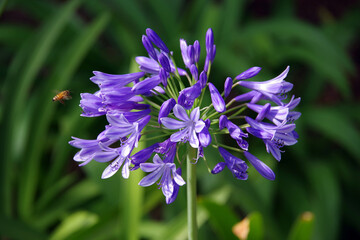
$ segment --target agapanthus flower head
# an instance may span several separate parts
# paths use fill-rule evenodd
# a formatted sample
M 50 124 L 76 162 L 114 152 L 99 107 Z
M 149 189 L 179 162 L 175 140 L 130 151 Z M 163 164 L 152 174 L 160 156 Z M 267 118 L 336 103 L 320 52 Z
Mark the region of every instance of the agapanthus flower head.
M 301 100 L 292 96 L 289 102 L 284 101 L 288 92 L 292 89 L 293 85 L 285 80 L 289 70 L 289 66 L 278 76 L 270 80 L 253 82 L 249 80 L 260 72 L 261 67 L 253 67 L 236 76 L 228 76 L 222 84 L 216 84 L 211 77 L 210 70 L 215 61 L 216 49 L 214 33 L 211 27 L 205 34 L 205 63 L 200 62 L 201 49 L 198 39 L 189 45 L 184 39 L 180 39 L 180 50 L 176 53 L 182 55 L 183 64 L 175 64 L 173 53 L 155 31 L 148 28 L 142 38 L 142 42 L 149 56 L 134 57 L 140 71 L 134 73 L 120 74 L 111 74 L 95 71 L 90 80 L 98 86 L 99 90 L 94 93 L 81 93 L 80 107 L 84 110 L 80 116 L 95 117 L 105 115 L 108 124 L 95 140 L 87 140 L 73 137 L 69 144 L 80 149 L 73 158 L 82 166 L 93 160 L 102 163 L 107 163 L 101 177 L 106 179 L 120 171 L 123 178 L 128 178 L 132 171 L 142 171 L 148 173 L 138 184 L 144 187 L 152 185 L 157 182 L 163 193 L 168 204 L 174 202 L 181 188 L 186 183 L 182 177 L 183 159 L 179 150 L 184 145 L 197 151 L 193 164 L 206 157 L 207 148 L 214 147 L 218 149 L 219 155 L 225 160 L 214 163 L 212 173 L 217 174 L 227 167 L 236 179 L 243 180 L 248 179 L 248 162 L 266 179 L 275 180 L 275 174 L 266 164 L 249 152 L 254 150 L 249 146 L 248 138 L 253 137 L 263 140 L 267 152 L 272 154 L 275 159 L 279 161 L 284 147 L 295 144 L 299 137 L 295 130 L 295 121 L 301 116 L 300 112 L 293 111 Z M 227 134 L 233 141 L 234 147 L 231 143 L 223 144 L 221 137 Z M 156 143 L 139 149 L 147 139 L 152 139 Z M 251 90 L 230 99 L 240 88 Z M 211 105 L 205 105 L 204 98 L 211 99 Z M 247 108 L 252 111 L 245 111 L 252 116 L 242 115 Z

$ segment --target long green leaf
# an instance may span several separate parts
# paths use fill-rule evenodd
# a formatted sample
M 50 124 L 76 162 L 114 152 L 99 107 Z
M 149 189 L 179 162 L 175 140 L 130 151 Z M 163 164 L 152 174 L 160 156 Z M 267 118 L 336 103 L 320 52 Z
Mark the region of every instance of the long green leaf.
M 260 240 L 264 239 L 264 226 L 263 219 L 262 215 L 258 212 L 253 212 L 248 216 L 249 222 L 249 231 L 248 240 Z
M 48 238 L 45 233 L 41 232 L 25 223 L 18 220 L 13 219 L 2 216 L 0 216 L 0 234 L 2 239 L 10 239 L 23 240 L 27 240 L 38 239 L 36 240 L 48 239 Z
M 98 216 L 92 213 L 84 211 L 80 211 L 72 214 L 65 218 L 62 222 L 54 232 L 50 239 L 51 240 L 61 240 L 66 239 L 74 233 L 80 230 L 85 230 L 96 224 L 98 221 Z
M 36 204 L 36 212 L 39 212 L 46 211 L 46 207 L 56 198 L 67 188 L 71 186 L 76 180 L 76 178 L 75 174 L 68 174 L 60 179 L 59 181 L 54 184 L 52 184 L 51 188 L 44 192 L 39 199 Z
M 73 102 L 71 107 L 67 103 L 69 110 L 63 117 L 59 118 L 59 132 L 56 136 L 52 151 L 52 156 L 51 160 L 52 164 L 48 170 L 45 180 L 42 185 L 42 189 L 51 189 L 53 184 L 60 178 L 63 173 L 65 167 L 69 162 L 68 156 L 71 150 L 74 150 L 69 146 L 68 141 L 70 140 L 70 136 L 76 136 L 75 132 L 76 133 L 81 130 L 85 130 L 87 126 L 92 122 L 90 121 L 82 121 L 83 119 L 79 117 L 81 111 L 77 103 Z M 75 95 L 73 101 L 77 101 Z
M 83 180 L 71 188 L 66 192 L 61 195 L 46 208 L 46 210 L 33 217 L 34 221 L 32 225 L 36 226 L 36 228 L 42 229 L 46 228 L 50 226 L 60 219 L 65 213 L 70 211 L 74 208 L 78 206 L 86 203 L 98 196 L 99 196 L 100 190 L 98 186 L 94 183 L 89 180 Z
M 314 194 L 313 198 L 313 202 L 312 211 L 316 217 L 316 223 L 314 226 L 314 239 L 338 239 L 338 231 L 340 222 L 337 220 L 341 217 L 340 206 L 341 198 L 342 198 L 337 177 L 337 170 L 333 170 L 323 161 L 325 163 L 315 162 L 312 163 L 308 173 L 310 183 Z
M 32 31 L 29 27 L 21 26 L 13 24 L 3 24 L 1 25 L 0 26 L 0 43 L 6 46 L 7 49 L 18 49 L 20 45 L 24 43 L 31 34 Z
M 207 213 L 209 217 L 209 221 L 211 224 L 219 239 L 237 239 L 233 233 L 232 228 L 239 220 L 237 216 L 234 213 L 227 205 L 223 204 L 219 204 L 213 201 L 210 201 L 205 199 L 199 203 L 207 210 Z
M 348 117 L 347 115 L 343 114 L 341 110 L 336 107 L 329 108 L 314 108 L 306 109 L 303 113 L 302 117 L 304 117 L 308 125 L 314 130 L 322 134 L 337 143 L 349 152 L 360 164 L 360 150 L 359 146 L 360 140 L 360 133 L 356 127 Z
M 312 239 L 313 230 L 315 221 L 314 220 L 314 214 L 310 212 L 305 212 L 296 220 L 288 238 L 290 240 L 308 240 Z

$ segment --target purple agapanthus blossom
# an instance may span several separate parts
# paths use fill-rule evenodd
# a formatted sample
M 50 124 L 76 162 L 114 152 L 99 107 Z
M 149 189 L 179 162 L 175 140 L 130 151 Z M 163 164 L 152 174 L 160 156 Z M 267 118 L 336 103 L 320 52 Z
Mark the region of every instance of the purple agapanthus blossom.
M 194 164 L 206 156 L 208 147 L 215 147 L 224 161 L 211 162 L 217 157 L 208 159 L 213 166 L 212 174 L 218 174 L 227 167 L 236 179 L 245 180 L 249 177 L 247 171 L 249 163 L 266 179 L 275 180 L 275 174 L 266 164 L 249 152 L 254 150 L 249 146 L 248 139 L 254 137 L 263 141 L 267 152 L 280 162 L 283 147 L 295 144 L 299 137 L 295 130 L 295 122 L 302 113 L 293 110 L 301 100 L 292 96 L 291 100 L 285 101 L 287 94 L 294 86 L 285 80 L 289 71 L 289 66 L 278 77 L 265 81 L 250 81 L 251 78 L 258 75 L 261 67 L 252 67 L 235 76 L 228 76 L 222 83 L 212 82 L 210 71 L 216 57 L 216 48 L 213 31 L 210 27 L 206 33 L 203 49 L 205 63 L 200 63 L 201 48 L 198 39 L 192 43 L 180 38 L 180 47 L 176 54 L 180 54 L 184 63 L 176 64 L 172 52 L 161 38 L 153 29 L 147 29 L 141 40 L 149 56 L 136 56 L 135 60 L 139 68 L 138 72 L 123 74 L 109 74 L 94 70 L 94 76 L 89 79 L 100 88 L 94 93 L 81 93 L 80 107 L 84 110 L 80 116 L 89 117 L 105 116 L 108 123 L 96 139 L 88 140 L 73 137 L 69 144 L 79 149 L 73 158 L 82 166 L 93 160 L 107 165 L 104 169 L 101 178 L 108 178 L 120 171 L 123 178 L 128 178 L 132 171 L 142 171 L 148 173 L 138 184 L 144 187 L 152 185 L 157 182 L 165 197 L 167 205 L 174 202 L 181 188 L 186 183 L 182 177 L 183 158 L 178 150 L 183 145 L 197 150 Z M 233 143 L 222 144 L 222 136 L 228 134 Z M 150 147 L 140 143 L 149 139 L 156 141 Z M 241 94 L 236 95 L 238 88 L 249 89 Z M 204 103 L 211 102 L 210 106 Z

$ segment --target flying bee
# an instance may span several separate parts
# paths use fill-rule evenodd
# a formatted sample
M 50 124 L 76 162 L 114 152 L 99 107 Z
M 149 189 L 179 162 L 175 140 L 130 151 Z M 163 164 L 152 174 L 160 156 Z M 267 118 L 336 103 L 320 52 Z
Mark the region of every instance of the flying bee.
M 63 104 L 64 104 L 64 100 L 70 100 L 72 98 L 70 94 L 70 91 L 69 90 L 65 90 L 63 91 L 62 91 L 52 98 L 52 101 L 58 101 Z

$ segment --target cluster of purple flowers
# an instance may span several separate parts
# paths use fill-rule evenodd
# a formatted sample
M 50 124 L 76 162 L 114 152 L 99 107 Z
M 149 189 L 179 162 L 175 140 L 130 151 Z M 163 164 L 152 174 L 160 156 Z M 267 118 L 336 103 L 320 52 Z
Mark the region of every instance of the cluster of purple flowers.
M 80 150 L 74 157 L 75 161 L 80 162 L 80 166 L 87 164 L 92 160 L 111 163 L 103 170 L 102 178 L 109 178 L 121 168 L 123 178 L 128 178 L 131 171 L 139 169 L 149 174 L 140 181 L 141 186 L 149 186 L 158 181 L 168 204 L 175 200 L 180 186 L 186 184 L 181 175 L 182 160 L 178 158 L 178 150 L 180 145 L 189 143 L 189 147 L 197 149 L 197 157 L 194 164 L 201 158 L 205 158 L 203 149 L 209 146 L 217 148 L 224 161 L 216 164 L 211 173 L 217 174 L 227 167 L 237 179 L 244 180 L 248 178 L 246 162 L 227 151 L 235 149 L 218 142 L 216 136 L 222 134 L 229 134 L 239 146 L 238 150 L 265 179 L 274 180 L 276 175 L 267 165 L 249 152 L 249 145 L 246 139 L 252 135 L 262 140 L 265 144 L 267 152 L 272 154 L 276 160 L 281 161 L 281 147 L 296 144 L 298 136 L 293 122 L 302 114 L 292 111 L 299 103 L 301 99 L 292 97 L 288 103 L 282 102 L 294 85 L 285 81 L 289 68 L 273 79 L 260 82 L 246 81 L 259 73 L 261 67 L 252 67 L 234 78 L 228 77 L 224 83 L 224 89 L 222 93 L 209 81 L 210 70 L 216 54 L 216 48 L 212 29 L 208 29 L 206 36 L 206 57 L 202 71 L 199 66 L 201 48 L 198 40 L 189 46 L 184 39 L 180 39 L 180 47 L 185 69 L 178 68 L 174 62 L 173 55 L 158 35 L 151 29 L 147 29 L 141 40 L 150 57 L 140 56 L 135 58 L 140 70 L 139 72 L 120 75 L 114 75 L 95 71 L 91 81 L 98 85 L 99 90 L 93 94 L 87 93 L 81 94 L 80 106 L 83 110 L 82 116 L 93 117 L 106 115 L 108 124 L 95 140 L 86 140 L 73 137 L 69 143 Z M 232 89 L 238 85 L 251 91 L 227 100 Z M 152 139 L 158 142 L 133 154 L 133 150 L 138 147 L 139 140 L 146 141 Z M 208 106 L 203 106 L 203 98 L 206 93 L 210 95 L 212 104 Z M 246 109 L 252 109 L 254 118 L 239 115 Z M 240 125 L 235 123 L 236 118 L 244 122 Z

